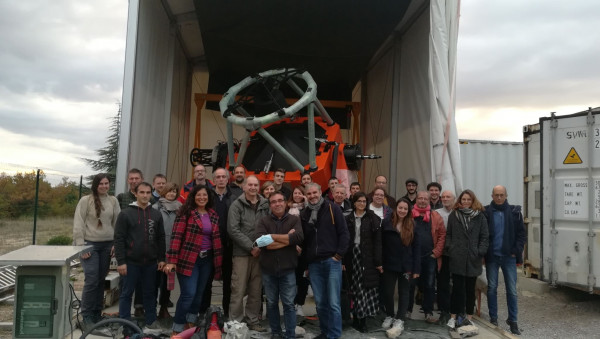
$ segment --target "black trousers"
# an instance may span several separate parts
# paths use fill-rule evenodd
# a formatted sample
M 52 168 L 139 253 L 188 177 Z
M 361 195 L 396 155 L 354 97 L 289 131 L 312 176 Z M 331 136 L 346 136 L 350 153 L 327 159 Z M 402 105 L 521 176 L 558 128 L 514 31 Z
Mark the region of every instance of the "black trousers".
M 465 313 L 470 316 L 474 313 L 475 299 L 475 286 L 477 277 L 468 277 L 460 275 L 452 274 L 452 280 L 453 284 L 451 296 L 451 314 L 460 314 Z
M 382 277 L 382 283 L 384 298 L 384 303 L 386 315 L 389 317 L 394 317 L 394 292 L 397 282 L 398 290 L 398 307 L 395 318 L 398 319 L 405 320 L 409 298 L 410 274 L 406 273 L 388 271 L 384 270 Z
M 438 308 L 441 312 L 450 313 L 451 310 L 450 305 L 451 304 L 450 299 L 451 294 L 450 289 L 450 278 L 449 261 L 449 257 L 445 255 L 442 255 L 442 263 L 440 271 L 437 272 L 437 298 Z

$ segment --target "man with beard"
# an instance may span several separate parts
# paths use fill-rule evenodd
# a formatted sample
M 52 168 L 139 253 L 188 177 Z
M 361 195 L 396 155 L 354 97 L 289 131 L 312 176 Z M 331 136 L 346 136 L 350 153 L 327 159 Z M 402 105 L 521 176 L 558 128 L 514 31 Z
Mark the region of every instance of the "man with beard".
M 246 175 L 246 171 L 243 165 L 239 165 L 234 168 L 233 175 L 233 177 L 234 181 L 232 182 L 230 186 L 231 190 L 232 193 L 235 198 L 233 200 L 243 194 L 243 183 L 245 179 Z
M 427 191 L 429 192 L 430 198 L 430 202 L 431 210 L 435 210 L 439 209 L 443 207 L 442 202 L 440 199 L 440 195 L 442 188 L 441 184 L 437 182 L 432 182 L 427 185 Z
M 416 202 L 418 185 L 418 181 L 416 179 L 412 178 L 408 178 L 405 182 L 405 184 L 407 192 L 403 197 L 410 201 L 411 205 L 414 206 Z
M 308 206 L 300 213 L 304 236 L 304 247 L 303 251 L 309 264 L 309 277 L 314 294 L 321 333 L 318 338 L 341 338 L 342 324 L 341 304 L 340 300 L 342 281 L 342 259 L 349 245 L 349 234 L 344 217 L 340 208 L 330 200 L 323 198 L 320 186 L 316 183 L 308 183 L 306 187 L 306 194 L 308 201 Z

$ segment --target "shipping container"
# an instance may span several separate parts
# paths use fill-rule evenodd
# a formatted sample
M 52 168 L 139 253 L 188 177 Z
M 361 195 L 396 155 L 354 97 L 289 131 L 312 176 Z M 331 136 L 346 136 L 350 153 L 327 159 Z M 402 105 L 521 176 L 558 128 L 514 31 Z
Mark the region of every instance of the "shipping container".
M 600 155 L 600 117 L 595 118 L 600 112 L 600 108 L 569 115 L 540 118 L 539 124 L 524 126 L 525 177 L 524 188 L 524 214 L 528 237 L 528 241 L 525 252 L 525 272 L 551 284 L 570 286 L 593 293 L 600 292 L 596 277 L 600 269 Z
M 505 186 L 507 190 L 509 203 L 515 205 L 523 205 L 523 143 L 519 142 L 494 141 L 472 140 L 459 140 L 459 146 L 462 170 L 463 188 L 467 188 L 473 190 L 480 201 L 485 205 L 491 202 L 491 196 L 492 188 L 497 185 L 501 185 Z

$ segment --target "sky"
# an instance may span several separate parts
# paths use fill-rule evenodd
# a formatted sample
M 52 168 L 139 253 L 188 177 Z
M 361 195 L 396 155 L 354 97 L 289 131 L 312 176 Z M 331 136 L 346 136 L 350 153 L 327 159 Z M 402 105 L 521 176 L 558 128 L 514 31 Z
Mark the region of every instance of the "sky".
M 0 173 L 18 169 L 43 168 L 46 173 L 73 178 L 93 172 L 81 158 L 96 158 L 95 150 L 105 146 L 110 120 L 117 112 L 122 90 L 127 12 L 127 0 L 86 1 L 74 0 L 0 0 L 0 152 Z M 560 115 L 573 113 L 600 106 L 600 2 L 585 0 L 559 1 L 521 0 L 489 1 L 462 0 L 458 42 L 456 86 L 456 119 L 459 139 L 522 141 L 522 127 L 554 112 Z

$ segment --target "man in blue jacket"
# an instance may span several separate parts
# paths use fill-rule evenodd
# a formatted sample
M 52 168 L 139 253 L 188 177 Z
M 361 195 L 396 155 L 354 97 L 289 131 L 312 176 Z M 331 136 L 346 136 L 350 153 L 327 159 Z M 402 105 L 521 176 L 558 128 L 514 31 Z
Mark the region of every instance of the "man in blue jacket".
M 321 333 L 317 338 L 327 338 L 331 339 L 341 337 L 342 325 L 342 318 L 340 300 L 342 281 L 342 259 L 349 245 L 349 234 L 344 217 L 340 208 L 333 202 L 322 197 L 320 184 L 310 183 L 305 186 L 308 205 L 300 214 L 305 241 L 303 251 L 309 265 L 309 277 L 314 294 Z
M 513 334 L 520 335 L 520 330 L 517 324 L 517 316 L 518 312 L 516 283 L 517 279 L 516 265 L 524 263 L 522 255 L 526 237 L 521 210 L 521 206 L 508 204 L 506 188 L 500 185 L 493 187 L 492 196 L 493 201 L 485 209 L 489 230 L 489 248 L 485 259 L 486 265 L 486 274 L 488 282 L 488 288 L 487 293 L 489 314 L 491 323 L 498 326 L 497 288 L 498 284 L 498 271 L 500 267 L 503 273 L 506 289 L 508 309 L 508 318 L 506 322 L 510 326 L 510 330 Z

